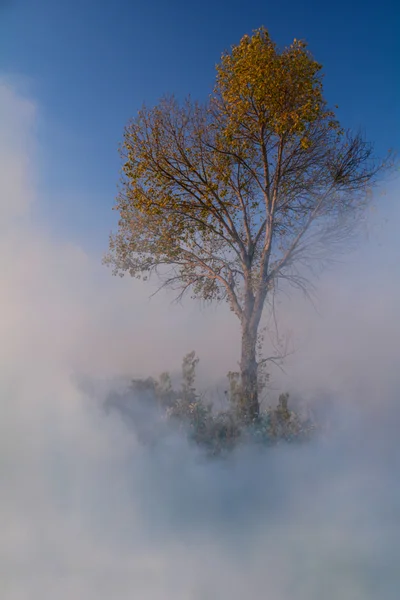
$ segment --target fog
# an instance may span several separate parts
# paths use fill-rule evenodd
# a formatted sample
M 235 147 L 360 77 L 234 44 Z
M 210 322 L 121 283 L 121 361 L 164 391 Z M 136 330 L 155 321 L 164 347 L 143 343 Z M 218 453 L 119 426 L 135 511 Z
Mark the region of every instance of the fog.
M 400 321 L 397 314 L 400 297 L 397 230 L 400 215 L 393 183 L 386 196 L 375 200 L 384 207 L 369 216 L 369 238 L 318 282 L 316 309 L 295 293 L 277 308 L 284 331 L 291 331 L 296 352 L 288 359 L 284 373 L 273 372 L 275 390 L 285 389 L 324 407 L 334 420 L 334 432 L 303 447 L 280 447 L 263 451 L 248 445 L 225 461 L 208 461 L 181 436 L 172 431 L 151 449 L 141 445 L 132 430 L 117 413 L 106 415 L 101 407 L 107 390 L 124 376 L 144 376 L 178 368 L 183 355 L 194 348 L 201 358 L 200 385 L 210 386 L 236 366 L 238 327 L 227 307 L 205 309 L 187 299 L 183 306 L 171 304 L 172 297 L 162 293 L 149 300 L 154 287 L 125 279 L 113 278 L 96 257 L 52 232 L 37 216 L 40 199 L 38 180 L 44 166 L 37 142 L 37 106 L 12 83 L 0 81 L 0 310 L 0 393 L 2 408 L 0 427 L 0 589 L 3 600 L 82 599 L 190 600 L 264 598 L 273 600 L 390 599 L 398 598 L 400 545 L 399 414 L 398 406 Z M 78 382 L 93 382 L 90 395 Z

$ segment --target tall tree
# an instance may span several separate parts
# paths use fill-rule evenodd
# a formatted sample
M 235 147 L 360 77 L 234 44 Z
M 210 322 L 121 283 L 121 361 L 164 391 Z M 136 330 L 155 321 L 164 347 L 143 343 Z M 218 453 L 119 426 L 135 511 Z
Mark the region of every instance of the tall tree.
M 244 36 L 239 44 L 223 55 L 217 69 L 216 85 L 207 103 L 203 104 L 188 99 L 181 105 L 173 98 L 165 98 L 152 108 L 144 107 L 126 128 L 122 153 L 124 158 L 122 185 L 116 207 L 120 216 L 118 232 L 110 237 L 110 252 L 106 260 L 114 266 L 114 272 L 145 278 L 155 272 L 181 296 L 190 288 L 192 296 L 210 301 L 226 300 L 240 321 L 242 334 L 240 371 L 242 391 L 241 409 L 244 420 L 253 420 L 259 415 L 257 337 L 262 313 L 268 294 L 273 294 L 280 278 L 303 288 L 308 284 L 301 266 L 312 260 L 321 260 L 328 242 L 340 242 L 348 237 L 367 204 L 371 187 L 381 166 L 374 161 L 371 146 L 358 135 L 343 131 L 323 95 L 321 67 L 312 57 L 304 42 L 296 40 L 281 52 L 263 27 L 251 36 Z

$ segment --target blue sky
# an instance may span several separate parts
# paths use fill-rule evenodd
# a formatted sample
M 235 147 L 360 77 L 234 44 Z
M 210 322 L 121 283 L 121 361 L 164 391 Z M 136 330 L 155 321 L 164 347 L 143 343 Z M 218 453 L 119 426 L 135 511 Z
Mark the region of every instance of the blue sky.
M 239 0 L 170 1 L 98 0 L 0 0 L 0 72 L 17 80 L 20 87 L 38 104 L 38 117 L 40 214 L 55 230 L 81 243 L 87 248 L 106 249 L 108 233 L 116 219 L 111 210 L 116 192 L 120 163 L 117 149 L 126 122 L 144 102 L 151 105 L 164 93 L 205 97 L 212 87 L 215 66 L 222 51 L 259 26 L 265 25 L 279 45 L 287 45 L 294 37 L 307 39 L 312 52 L 325 68 L 325 89 L 328 101 L 339 104 L 339 116 L 345 126 L 363 129 L 381 154 L 399 145 L 399 31 L 400 11 L 395 0 L 318 2 Z

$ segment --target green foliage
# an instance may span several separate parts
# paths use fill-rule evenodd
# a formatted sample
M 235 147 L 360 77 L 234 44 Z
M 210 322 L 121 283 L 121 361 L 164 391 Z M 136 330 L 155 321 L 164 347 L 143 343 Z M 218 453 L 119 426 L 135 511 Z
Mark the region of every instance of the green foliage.
M 272 444 L 276 444 L 280 442 L 285 442 L 304 441 L 310 438 L 316 428 L 315 424 L 308 420 L 303 420 L 298 413 L 288 408 L 289 393 L 279 395 L 278 405 L 275 407 L 268 407 L 266 411 L 261 413 L 258 422 L 254 424 L 252 433 L 255 440 L 263 443 Z
M 184 357 L 182 365 L 182 382 L 178 390 L 174 389 L 169 373 L 162 373 L 159 378 L 136 379 L 132 381 L 130 389 L 133 393 L 134 400 L 141 400 L 148 406 L 157 406 L 161 411 L 162 416 L 188 435 L 189 439 L 211 455 L 218 455 L 232 450 L 242 443 L 249 441 L 271 446 L 280 443 L 300 442 L 309 439 L 315 429 L 315 425 L 309 421 L 301 418 L 298 413 L 288 407 L 289 394 L 280 394 L 277 406 L 270 406 L 260 412 L 258 419 L 249 424 L 241 419 L 241 411 L 237 408 L 243 400 L 239 374 L 235 372 L 228 372 L 227 410 L 218 412 L 197 393 L 195 385 L 196 367 L 199 361 L 194 352 L 191 352 Z M 121 404 L 114 403 L 114 407 L 121 409 Z

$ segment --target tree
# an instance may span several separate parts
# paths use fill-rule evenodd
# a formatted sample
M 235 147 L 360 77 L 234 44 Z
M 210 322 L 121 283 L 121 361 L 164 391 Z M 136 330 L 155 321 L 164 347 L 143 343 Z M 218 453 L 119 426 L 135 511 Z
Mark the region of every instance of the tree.
M 240 370 L 242 394 L 241 407 L 243 420 L 255 420 L 259 413 L 256 342 L 261 318 L 267 298 L 276 292 L 280 279 L 306 290 L 308 280 L 303 267 L 325 260 L 327 247 L 334 254 L 336 244 L 349 237 L 367 204 L 372 186 L 381 167 L 373 158 L 372 147 L 359 135 L 343 131 L 323 95 L 321 67 L 310 54 L 304 42 L 296 40 L 281 52 L 262 27 L 221 56 L 213 92 L 205 104 L 187 99 L 182 105 L 173 97 L 165 98 L 152 108 L 144 107 L 126 127 L 122 152 L 124 160 L 122 184 L 116 207 L 120 216 L 118 230 L 110 239 L 110 252 L 105 261 L 114 265 L 114 273 L 146 278 L 155 272 L 181 296 L 190 289 L 193 296 L 208 301 L 226 300 L 240 321 L 242 334 Z

